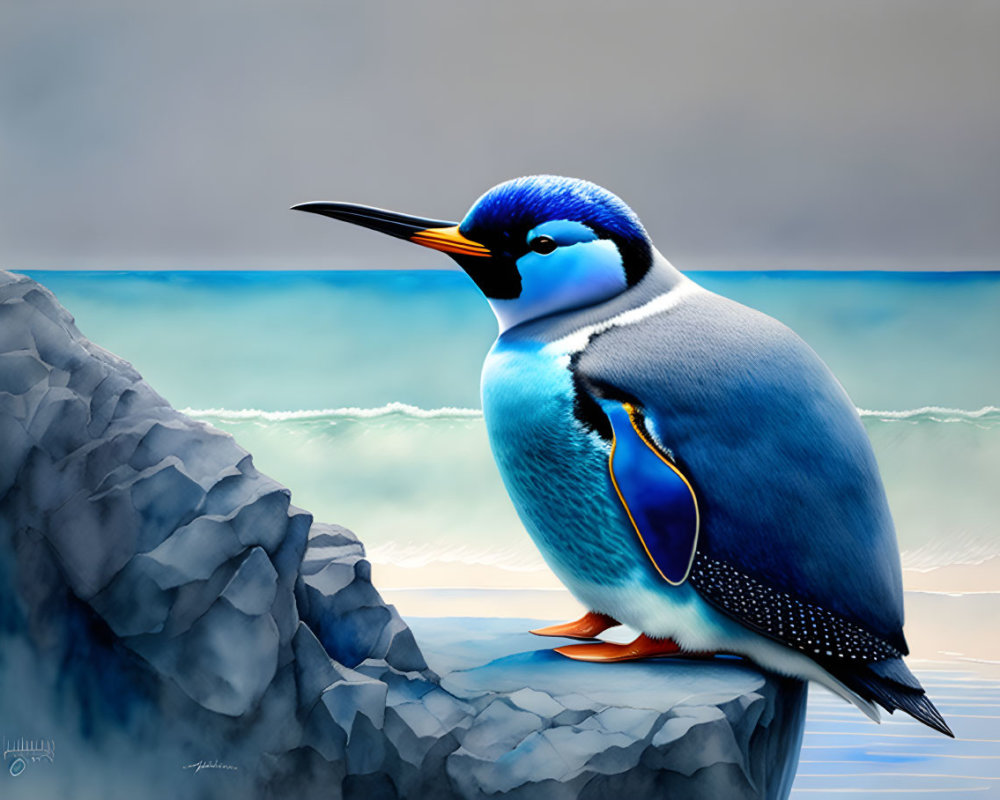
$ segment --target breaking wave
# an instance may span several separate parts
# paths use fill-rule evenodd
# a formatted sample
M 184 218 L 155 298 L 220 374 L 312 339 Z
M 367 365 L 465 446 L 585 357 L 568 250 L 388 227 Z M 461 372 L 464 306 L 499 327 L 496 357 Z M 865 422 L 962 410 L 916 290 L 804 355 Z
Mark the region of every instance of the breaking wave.
M 278 411 L 267 411 L 256 409 L 244 409 L 240 410 L 220 408 L 206 409 L 180 409 L 183 414 L 200 419 L 217 419 L 231 421 L 263 421 L 272 422 L 295 421 L 335 421 L 341 419 L 369 419 L 393 416 L 421 419 L 448 418 L 482 418 L 482 411 L 478 409 L 454 407 L 445 407 L 426 409 L 400 402 L 391 402 L 381 406 L 368 408 L 352 407 L 312 410 Z
M 1000 407 L 994 406 L 984 406 L 976 410 L 970 410 L 940 407 L 936 406 L 927 406 L 922 408 L 893 411 L 885 411 L 858 409 L 861 418 L 892 422 L 943 422 L 992 423 L 1000 422 Z
M 391 402 L 378 407 L 346 407 L 310 410 L 268 411 L 257 409 L 231 409 L 221 408 L 199 409 L 184 408 L 181 412 L 198 419 L 214 419 L 230 421 L 254 421 L 273 422 L 296 421 L 334 421 L 342 419 L 373 419 L 387 417 L 395 417 L 421 419 L 466 419 L 482 417 L 482 409 L 445 406 L 436 408 L 423 408 L 400 402 Z M 1000 407 L 991 405 L 972 410 L 930 406 L 900 410 L 879 410 L 857 409 L 862 419 L 888 422 L 934 422 L 986 424 L 1000 423 Z

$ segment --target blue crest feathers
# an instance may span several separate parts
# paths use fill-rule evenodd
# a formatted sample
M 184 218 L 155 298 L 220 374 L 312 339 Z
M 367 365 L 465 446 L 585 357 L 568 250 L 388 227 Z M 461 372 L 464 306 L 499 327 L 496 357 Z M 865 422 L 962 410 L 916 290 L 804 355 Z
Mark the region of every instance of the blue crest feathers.
M 583 222 L 601 233 L 627 241 L 648 240 L 648 236 L 639 219 L 629 206 L 611 192 L 591 182 L 578 179 L 549 175 L 538 175 L 518 178 L 504 182 L 490 189 L 476 201 L 461 224 L 462 232 L 480 230 L 527 230 L 545 221 L 563 219 Z

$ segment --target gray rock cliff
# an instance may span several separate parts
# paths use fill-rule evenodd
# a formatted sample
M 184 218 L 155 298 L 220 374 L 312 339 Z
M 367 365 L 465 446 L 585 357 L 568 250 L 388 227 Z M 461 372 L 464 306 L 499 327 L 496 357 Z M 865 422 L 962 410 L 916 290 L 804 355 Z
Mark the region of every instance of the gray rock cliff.
M 806 696 L 802 684 L 764 675 L 742 663 L 663 662 L 622 665 L 582 665 L 553 657 L 511 620 L 421 620 L 418 629 L 430 667 L 410 628 L 373 588 L 362 545 L 349 530 L 319 522 L 290 503 L 290 491 L 256 470 L 251 457 L 230 436 L 178 413 L 125 362 L 85 339 L 51 293 L 28 278 L 0 272 L 0 719 L 5 737 L 55 741 L 56 756 L 17 775 L 0 773 L 3 797 L 339 797 L 588 798 L 635 790 L 689 797 L 783 797 L 791 787 L 802 729 Z

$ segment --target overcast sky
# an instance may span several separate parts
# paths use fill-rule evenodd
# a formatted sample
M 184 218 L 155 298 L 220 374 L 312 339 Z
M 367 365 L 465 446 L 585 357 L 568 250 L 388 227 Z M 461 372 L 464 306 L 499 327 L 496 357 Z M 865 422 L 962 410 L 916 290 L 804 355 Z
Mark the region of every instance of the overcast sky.
M 903 0 L 605 2 L 533 0 L 404 2 L 324 0 L 0 0 L 0 268 L 356 268 L 449 266 L 447 257 L 326 219 L 286 210 L 307 199 L 348 200 L 456 221 L 486 188 L 508 177 L 544 171 L 589 178 L 616 192 L 638 212 L 660 250 L 680 268 L 1000 268 L 1000 2 Z

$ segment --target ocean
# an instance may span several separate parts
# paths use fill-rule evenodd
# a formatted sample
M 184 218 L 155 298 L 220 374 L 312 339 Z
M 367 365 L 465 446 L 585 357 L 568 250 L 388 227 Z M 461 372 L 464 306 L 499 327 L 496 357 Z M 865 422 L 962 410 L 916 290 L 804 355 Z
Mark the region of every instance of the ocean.
M 356 531 L 366 545 L 377 587 L 406 616 L 501 616 L 561 618 L 579 609 L 543 564 L 509 504 L 489 452 L 479 401 L 479 368 L 497 332 L 491 312 L 467 277 L 457 272 L 37 272 L 29 274 L 54 291 L 88 338 L 130 361 L 173 406 L 232 434 L 252 454 L 258 467 L 292 489 L 292 503 Z M 844 793 L 1000 797 L 1000 645 L 996 622 L 1000 600 L 1000 273 L 705 272 L 688 274 L 704 287 L 764 311 L 789 325 L 827 361 L 859 409 L 881 467 L 897 529 L 907 591 L 909 660 L 960 737 L 948 742 L 906 719 L 878 727 L 821 690 L 812 691 L 803 760 L 792 797 L 838 797 Z

